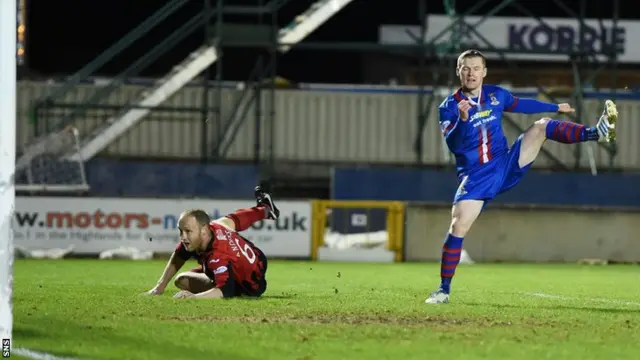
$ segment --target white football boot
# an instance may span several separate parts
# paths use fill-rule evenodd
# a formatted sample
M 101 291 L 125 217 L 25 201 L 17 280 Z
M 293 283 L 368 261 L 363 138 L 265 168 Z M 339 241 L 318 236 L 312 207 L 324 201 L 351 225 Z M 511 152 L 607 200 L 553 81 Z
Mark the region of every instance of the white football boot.
M 618 111 L 614 102 L 610 100 L 606 100 L 603 112 L 598 121 L 596 125 L 598 136 L 598 142 L 604 143 L 608 143 L 616 140 L 616 128 L 615 128 L 618 118 Z
M 449 294 L 446 293 L 440 289 L 430 294 L 429 299 L 428 297 L 425 301 L 426 304 L 440 304 L 449 303 Z

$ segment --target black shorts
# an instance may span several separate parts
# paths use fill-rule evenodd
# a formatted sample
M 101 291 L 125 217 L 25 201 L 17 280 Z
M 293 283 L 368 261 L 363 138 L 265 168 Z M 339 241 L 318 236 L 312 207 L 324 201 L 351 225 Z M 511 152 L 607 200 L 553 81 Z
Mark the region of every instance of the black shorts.
M 261 251 L 256 255 L 261 264 L 260 267 L 261 271 L 253 273 L 251 281 L 239 282 L 234 280 L 232 269 L 229 269 L 230 275 L 228 283 L 221 289 L 225 298 L 236 297 L 240 296 L 259 297 L 266 291 L 267 287 L 266 274 L 268 261 L 265 255 Z

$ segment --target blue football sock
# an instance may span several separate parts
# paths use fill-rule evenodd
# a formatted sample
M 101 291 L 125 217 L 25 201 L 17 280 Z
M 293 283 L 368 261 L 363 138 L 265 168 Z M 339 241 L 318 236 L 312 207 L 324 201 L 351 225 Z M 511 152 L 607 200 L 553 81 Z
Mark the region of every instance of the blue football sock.
M 448 233 L 443 246 L 441 262 L 441 284 L 440 289 L 448 294 L 450 291 L 450 287 L 451 281 L 455 273 L 456 268 L 459 263 L 461 255 L 463 240 L 463 238 L 454 236 Z

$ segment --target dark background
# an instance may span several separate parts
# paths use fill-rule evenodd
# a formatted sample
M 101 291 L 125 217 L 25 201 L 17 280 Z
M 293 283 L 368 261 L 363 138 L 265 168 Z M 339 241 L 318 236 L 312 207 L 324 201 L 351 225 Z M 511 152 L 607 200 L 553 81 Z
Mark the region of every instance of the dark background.
M 75 72 L 127 33 L 166 2 L 155 0 L 112 0 L 108 1 L 66 0 L 27 0 L 27 41 L 26 54 L 27 74 L 32 77 L 64 76 Z M 379 26 L 383 24 L 420 24 L 419 0 L 355 0 L 311 35 L 304 41 L 354 41 L 377 42 Z M 298 49 L 294 48 L 288 54 L 278 56 L 278 75 L 299 82 L 359 83 L 364 81 L 363 68 L 364 59 L 372 54 L 342 51 Z M 109 63 L 95 75 L 112 76 L 143 54 L 203 8 L 203 0 L 193 0 L 181 10 Z M 245 80 L 260 53 L 266 53 L 266 49 L 244 48 L 228 48 L 222 61 L 224 80 Z M 156 77 L 164 74 L 203 42 L 204 30 L 195 32 L 179 45 L 173 48 L 139 75 L 146 77 Z M 551 1 L 522 1 L 518 2 L 537 16 L 568 18 L 568 13 Z M 279 27 L 285 25 L 315 2 L 311 0 L 291 0 L 278 13 Z M 611 18 L 614 14 L 613 2 L 599 1 L 586 1 L 585 16 L 593 18 Z M 640 9 L 635 1 L 620 1 L 619 19 L 640 18 Z M 247 23 L 270 22 L 270 17 L 227 15 L 224 21 Z M 442 0 L 427 0 L 427 13 L 445 14 Z M 461 14 L 479 0 L 456 0 L 456 10 Z M 259 5 L 267 0 L 225 0 L 229 5 Z M 525 16 L 511 5 L 497 14 L 507 16 Z M 566 5 L 577 13 L 581 12 L 581 0 L 564 0 Z M 502 2 L 490 1 L 476 13 L 480 16 Z

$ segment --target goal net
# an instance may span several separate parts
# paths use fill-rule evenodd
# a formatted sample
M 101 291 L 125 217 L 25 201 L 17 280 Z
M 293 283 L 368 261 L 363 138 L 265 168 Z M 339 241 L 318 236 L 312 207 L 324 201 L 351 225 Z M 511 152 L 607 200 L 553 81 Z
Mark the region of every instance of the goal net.
M 80 160 L 72 160 L 70 155 L 80 153 L 80 139 L 78 130 L 70 126 L 61 131 L 50 134 L 37 139 L 23 148 L 23 152 L 16 162 L 15 189 L 19 192 L 81 192 L 90 190 L 86 179 L 84 161 L 79 157 L 72 157 Z

